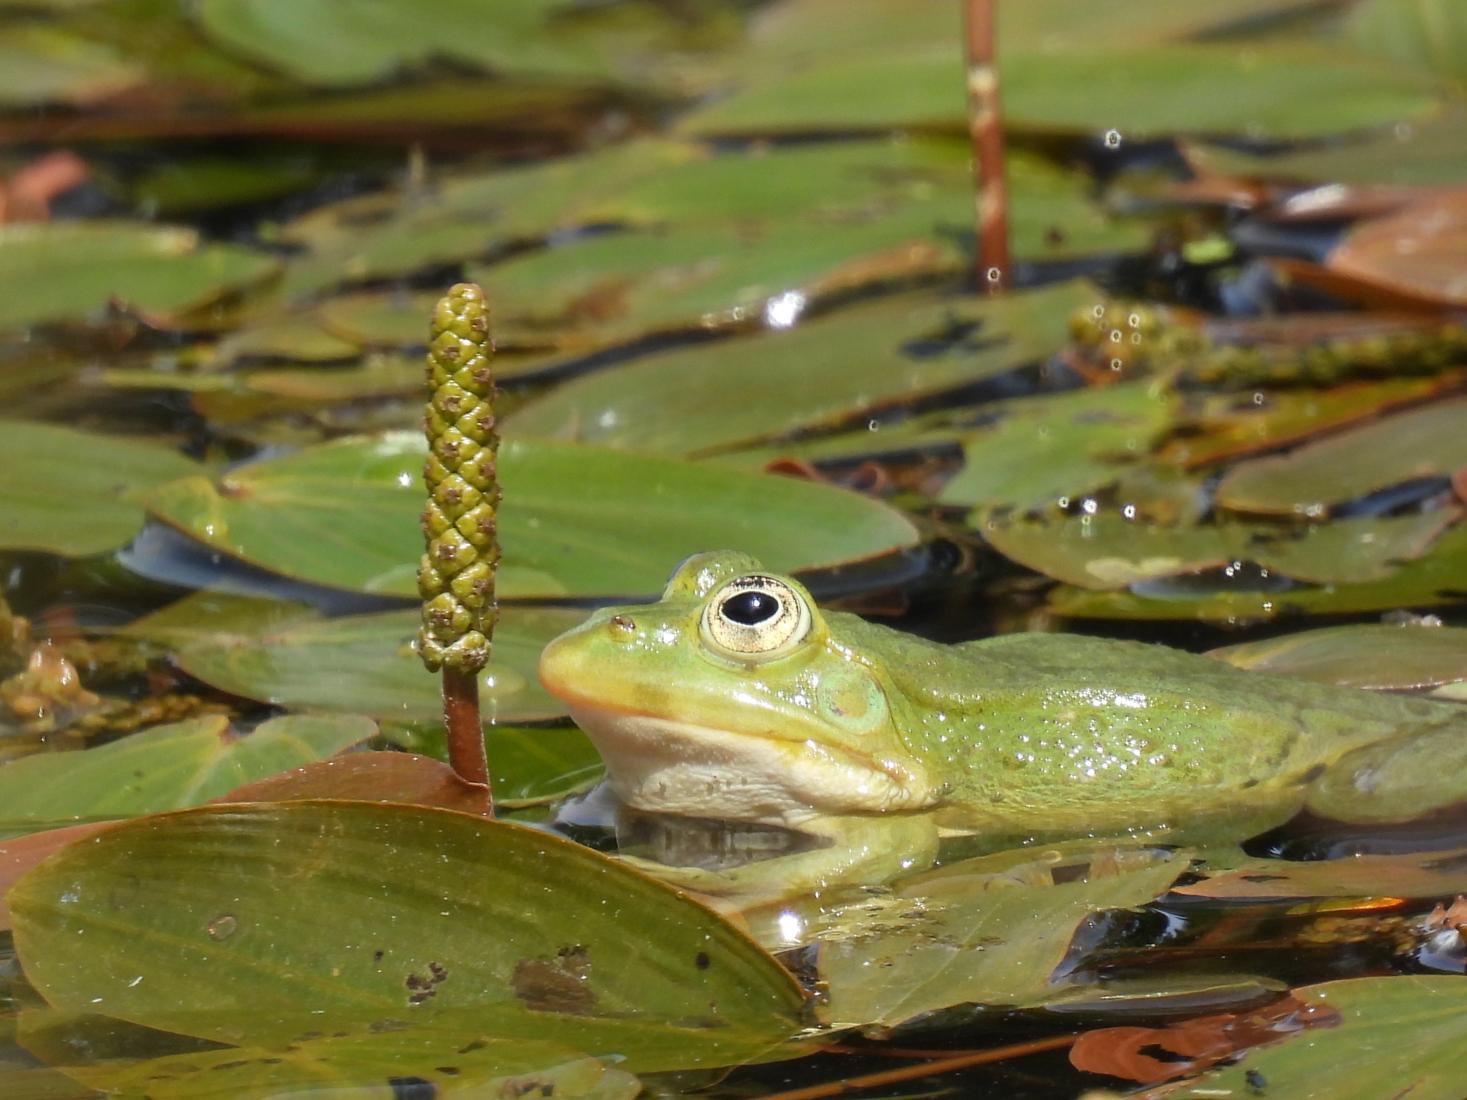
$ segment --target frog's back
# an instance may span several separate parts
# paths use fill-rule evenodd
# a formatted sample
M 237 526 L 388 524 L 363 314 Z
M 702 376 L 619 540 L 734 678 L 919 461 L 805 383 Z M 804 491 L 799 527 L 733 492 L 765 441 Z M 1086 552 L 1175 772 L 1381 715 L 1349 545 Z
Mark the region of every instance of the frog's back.
M 1467 714 L 1452 705 L 1268 676 L 1161 646 L 1069 635 L 1030 633 L 949 646 L 921 643 L 887 668 L 901 731 L 912 750 L 949 781 L 949 823 L 986 829 L 997 823 L 1038 834 L 1169 829 L 1175 823 L 1248 822 L 1248 832 L 1284 821 L 1301 807 L 1309 784 L 1343 755 L 1360 746 L 1453 726 L 1467 739 Z

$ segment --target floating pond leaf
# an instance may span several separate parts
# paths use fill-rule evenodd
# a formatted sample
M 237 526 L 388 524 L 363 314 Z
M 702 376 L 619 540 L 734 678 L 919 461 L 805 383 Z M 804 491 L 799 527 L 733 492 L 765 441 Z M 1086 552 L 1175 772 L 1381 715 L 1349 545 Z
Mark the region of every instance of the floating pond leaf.
M 1357 748 L 1341 757 L 1309 788 L 1306 806 L 1311 813 L 1334 820 L 1361 823 L 1396 823 L 1412 821 L 1433 812 L 1464 803 L 1462 777 L 1467 770 L 1467 713 L 1439 720 L 1430 727 L 1395 739 Z
M 1453 0 L 1365 0 L 1351 11 L 1348 24 L 1351 40 L 1362 51 L 1379 55 L 1415 69 L 1431 69 L 1467 88 L 1467 10 Z
M 0 466 L 6 473 L 0 481 L 0 548 L 37 550 L 72 556 L 98 554 L 126 542 L 136 534 L 145 516 L 139 498 L 157 485 L 199 471 L 198 465 L 175 451 L 146 441 L 96 435 L 58 426 L 12 421 L 0 423 Z
M 123 817 L 195 805 L 218 796 L 240 784 L 329 756 L 375 735 L 376 725 L 365 717 L 289 715 L 268 720 L 247 734 L 232 734 L 226 716 L 210 715 L 149 729 L 89 750 L 37 754 L 4 764 L 0 772 L 0 830 L 18 831 L 77 817 Z
M 635 1100 L 643 1086 L 635 1076 L 561 1045 L 530 1039 L 502 1039 L 484 1027 L 443 1027 L 403 1021 L 400 1027 L 381 1030 L 366 1028 L 302 1039 L 283 1048 L 246 1047 L 178 1054 L 136 1062 L 110 1060 L 91 1065 L 64 1065 L 64 1071 L 75 1080 L 115 1095 L 146 1095 L 151 1100 L 197 1100 L 202 1096 L 229 1097 L 233 1100 L 278 1100 L 281 1096 L 337 1093 L 361 1097 L 391 1095 L 394 1081 L 412 1081 L 413 1087 L 435 1089 L 435 1095 L 469 1094 L 487 1096 L 550 1095 L 567 1100 Z
M 1429 81 L 1339 50 L 1301 45 L 1260 47 L 1246 50 L 1223 44 L 1097 49 L 1088 43 L 1078 48 L 1006 54 L 1003 60 L 1005 126 L 1015 129 L 1096 133 L 1118 122 L 1128 135 L 1231 134 L 1287 140 L 1379 126 L 1426 114 L 1437 101 Z M 960 65 L 952 53 L 956 36 L 933 44 L 822 59 L 806 67 L 785 70 L 689 114 L 684 129 L 697 134 L 765 134 L 876 130 L 920 126 L 965 127 L 965 98 Z
M 1279 637 L 1212 650 L 1209 655 L 1236 666 L 1274 674 L 1374 690 L 1419 691 L 1467 680 L 1467 628 L 1413 624 L 1353 624 L 1291 633 Z
M 416 11 L 389 0 L 358 0 L 349 11 L 328 0 L 201 0 L 196 11 L 205 33 L 229 49 L 311 85 L 324 86 L 363 84 L 388 78 L 405 69 L 424 67 L 443 58 L 499 73 L 562 76 L 597 76 L 609 67 L 585 42 L 568 33 L 564 16 L 572 5 L 544 0 L 499 0 L 490 18 L 475 0 L 435 0 L 431 12 Z
M 1172 527 L 1129 519 L 1114 510 L 1073 516 L 1006 516 L 980 512 L 977 525 L 985 539 L 1008 558 L 1068 584 L 1095 589 L 1122 589 L 1148 581 L 1226 568 L 1230 577 L 1246 562 L 1261 566 L 1267 592 L 1279 592 L 1282 578 L 1325 584 L 1350 584 L 1390 580 L 1403 564 L 1426 555 L 1433 542 L 1461 516 L 1459 509 L 1449 508 L 1433 512 L 1392 517 L 1343 520 L 1297 529 L 1237 523 L 1190 527 Z
M 804 997 L 791 977 L 746 937 L 707 909 L 601 855 L 548 833 L 449 811 L 376 803 L 296 802 L 208 807 L 119 825 L 81 846 L 62 851 L 22 879 L 10 892 L 16 944 L 29 980 L 55 1008 L 107 1013 L 130 1022 L 228 1043 L 281 1046 L 340 1027 L 390 1029 L 392 1020 L 467 1026 L 504 1037 L 531 1035 L 594 1055 L 625 1054 L 627 1068 L 723 1064 L 763 1053 L 798 1030 Z M 71 948 L 84 933 L 87 951 Z
M 1217 499 L 1220 505 L 1237 511 L 1322 516 L 1333 505 L 1367 495 L 1373 491 L 1420 478 L 1448 476 L 1467 465 L 1467 435 L 1461 428 L 1467 421 L 1467 398 L 1435 402 L 1417 409 L 1397 413 L 1370 424 L 1311 443 L 1285 454 L 1255 459 L 1233 467 L 1217 487 Z
M 517 434 L 567 437 L 604 445 L 691 454 L 715 452 L 845 420 L 867 411 L 977 382 L 1046 356 L 1063 342 L 1069 311 L 1095 299 L 1097 292 L 1084 283 L 1069 283 L 977 304 L 929 294 L 846 310 L 781 331 L 662 353 L 632 364 L 576 379 L 517 411 L 508 422 Z
M 1467 144 L 1460 139 L 1467 114 L 1460 105 L 1450 104 L 1435 116 L 1369 132 L 1355 140 L 1288 148 L 1266 154 L 1230 147 L 1192 147 L 1188 157 L 1210 172 L 1253 178 L 1410 186 L 1459 185 L 1467 174 Z
M 1358 583 L 1257 590 L 1245 582 L 1234 587 L 1176 585 L 1169 587 L 1148 584 L 1144 594 L 1136 592 L 1106 592 L 1062 585 L 1051 592 L 1048 606 L 1057 614 L 1076 617 L 1164 620 L 1264 621 L 1284 614 L 1334 614 L 1388 611 L 1403 608 L 1424 608 L 1467 601 L 1467 584 L 1462 583 L 1467 567 L 1467 524 L 1459 523 L 1448 529 L 1421 558 L 1403 563 L 1383 579 Z
M 1062 498 L 1073 500 L 1114 480 L 1123 466 L 1148 456 L 1156 440 L 1168 429 L 1172 416 L 1171 400 L 1156 384 L 1144 381 L 1087 388 L 1076 392 L 1007 402 L 999 408 L 1004 417 L 991 429 L 974 433 L 964 443 L 964 465 L 944 487 L 938 497 L 939 503 L 959 505 L 1008 505 L 1027 509 L 1051 504 Z
M 506 598 L 634 594 L 659 591 L 671 566 L 688 554 L 710 546 L 741 546 L 783 572 L 869 558 L 917 543 L 911 522 L 887 506 L 842 490 L 766 475 L 754 475 L 650 456 L 520 438 L 506 439 L 498 466 L 506 497 L 499 528 L 505 556 L 499 571 L 498 590 Z M 415 432 L 343 440 L 236 469 L 218 483 L 199 477 L 176 481 L 151 495 L 148 506 L 156 515 L 210 546 L 294 578 L 331 586 L 397 595 L 415 595 L 414 569 L 422 546 L 416 518 L 422 495 L 419 476 L 424 444 Z
M 12 16 L 0 33 L 0 104 L 7 108 L 28 107 L 49 103 L 63 103 L 78 106 L 94 103 L 142 82 L 145 72 L 108 45 L 74 35 L 64 29 L 41 22 L 18 21 Z
M 327 799 L 386 802 L 427 806 L 473 813 L 485 813 L 488 806 L 487 791 L 462 781 L 446 763 L 428 757 L 396 751 L 359 751 L 320 761 L 235 787 L 216 800 L 228 802 L 270 802 Z
M 1273 859 L 1246 859 L 1214 873 L 1203 868 L 1206 876 L 1200 881 L 1171 888 L 1174 893 L 1211 898 L 1305 898 L 1386 896 L 1412 898 L 1437 898 L 1467 892 L 1467 849 L 1383 855 L 1356 854 L 1347 858 L 1301 861 Z
M 276 600 L 200 590 L 128 625 L 122 635 L 168 645 L 184 671 L 226 692 L 278 705 L 362 714 L 414 724 L 433 723 L 442 717 L 438 679 L 424 671 L 412 647 L 419 624 L 418 612 L 405 610 L 323 619 L 306 606 Z M 486 720 L 499 724 L 542 720 L 563 715 L 563 707 L 539 686 L 535 670 L 540 650 L 553 637 L 584 620 L 584 612 L 541 607 L 505 607 L 495 631 L 492 663 L 482 672 L 480 690 Z
M 50 322 L 85 319 L 114 301 L 143 314 L 161 325 L 224 296 L 256 285 L 279 271 L 279 260 L 236 245 L 204 244 L 193 230 L 122 222 L 75 221 L 0 226 L 0 330 Z
M 898 885 L 901 897 L 921 901 L 907 921 L 896 921 L 883 933 L 820 944 L 817 967 L 831 994 L 827 1018 L 837 1025 L 895 1025 L 926 1012 L 966 1003 L 1015 1006 L 1040 1004 L 1063 989 L 1051 980 L 1080 924 L 1097 911 L 1143 905 L 1162 893 L 1187 865 L 1186 855 L 1171 853 L 1155 859 L 1144 853 L 1098 853 L 1088 861 L 1067 860 L 1068 871 L 1081 873 L 1065 881 L 1052 880 L 1043 856 L 1030 851 L 1017 856 L 1040 864 L 1046 881 L 1035 884 L 994 865 L 1002 858 L 1014 863 L 1015 853 L 957 863 Z
M 1467 188 L 1455 188 L 1421 197 L 1395 214 L 1363 222 L 1352 229 L 1330 253 L 1325 264 L 1335 274 L 1369 283 L 1430 307 L 1459 310 L 1467 306 L 1467 274 L 1462 273 L 1461 257 L 1467 246 Z
M 1295 988 L 1292 995 L 1307 1007 L 1336 1016 L 1337 1026 L 1309 1028 L 1277 1043 L 1251 1050 L 1229 1068 L 1210 1071 L 1199 1078 L 1149 1091 L 1143 1096 L 1149 1100 L 1255 1095 L 1257 1081 L 1268 1096 L 1328 1097 L 1332 1100 L 1371 1100 L 1391 1096 L 1410 1096 L 1412 1100 L 1456 1100 L 1461 1091 L 1461 1050 L 1467 1038 L 1467 983 L 1459 977 L 1409 975 L 1345 980 Z
M 1187 432 L 1167 441 L 1160 454 L 1164 460 L 1195 468 L 1257 452 L 1273 450 L 1370 418 L 1403 405 L 1410 406 L 1460 387 L 1467 376 L 1463 371 L 1449 370 L 1428 378 L 1393 378 L 1378 382 L 1355 382 L 1328 389 L 1280 390 L 1206 396 L 1187 418 Z

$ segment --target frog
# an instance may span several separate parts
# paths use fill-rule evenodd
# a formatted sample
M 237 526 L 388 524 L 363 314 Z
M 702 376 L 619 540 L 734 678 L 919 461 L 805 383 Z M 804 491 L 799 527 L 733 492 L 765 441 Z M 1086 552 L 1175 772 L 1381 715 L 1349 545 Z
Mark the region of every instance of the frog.
M 841 885 L 878 885 L 933 865 L 944 837 L 968 837 L 983 850 L 1087 839 L 1169 845 L 1233 843 L 1286 823 L 1318 797 L 1335 816 L 1342 804 L 1364 821 L 1394 820 L 1423 808 L 1412 790 L 1375 789 L 1376 764 L 1399 744 L 1467 745 L 1467 711 L 1452 704 L 1272 676 L 1162 645 L 1065 633 L 1021 632 L 948 645 L 816 604 L 806 586 L 739 551 L 694 554 L 676 568 L 657 602 L 603 608 L 544 647 L 538 676 L 601 753 L 616 798 L 638 812 L 790 830 L 810 841 L 801 850 L 726 870 L 664 870 L 691 889 L 729 896 L 808 892 Z M 1467 799 L 1466 778 L 1447 781 L 1447 795 Z M 1431 795 L 1441 802 L 1439 774 Z

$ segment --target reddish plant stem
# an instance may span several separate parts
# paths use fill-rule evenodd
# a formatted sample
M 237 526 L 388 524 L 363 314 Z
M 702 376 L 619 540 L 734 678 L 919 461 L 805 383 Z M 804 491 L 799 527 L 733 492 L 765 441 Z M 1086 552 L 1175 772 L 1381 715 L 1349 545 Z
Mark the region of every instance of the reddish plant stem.
M 992 1063 L 1037 1053 L 1068 1048 L 1075 1043 L 1077 1035 L 1062 1035 L 983 1051 L 967 1052 L 955 1056 L 922 1063 L 768 1095 L 764 1100 L 825 1100 L 830 1097 L 846 1096 L 857 1091 L 924 1078 L 979 1065 Z
M 999 76 L 995 55 L 995 0 L 965 0 L 964 11 L 970 132 L 975 186 L 976 230 L 975 267 L 979 285 L 995 294 L 1009 283 L 1010 266 L 1004 156 Z
M 442 670 L 444 716 L 447 733 L 447 749 L 450 766 L 463 781 L 491 789 L 480 715 L 477 673 L 463 671 L 445 665 Z M 486 802 L 488 815 L 493 817 L 492 790 Z

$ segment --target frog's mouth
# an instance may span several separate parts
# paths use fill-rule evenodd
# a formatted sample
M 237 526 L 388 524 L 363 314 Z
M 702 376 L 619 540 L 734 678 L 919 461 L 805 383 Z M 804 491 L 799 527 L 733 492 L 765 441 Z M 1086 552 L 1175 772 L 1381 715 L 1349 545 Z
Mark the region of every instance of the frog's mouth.
M 936 802 L 940 794 L 921 776 L 898 764 L 813 740 L 740 732 L 571 701 L 570 714 L 595 745 L 605 761 L 613 788 L 626 804 L 648 811 L 795 827 L 813 817 L 825 814 L 871 814 L 924 808 Z

